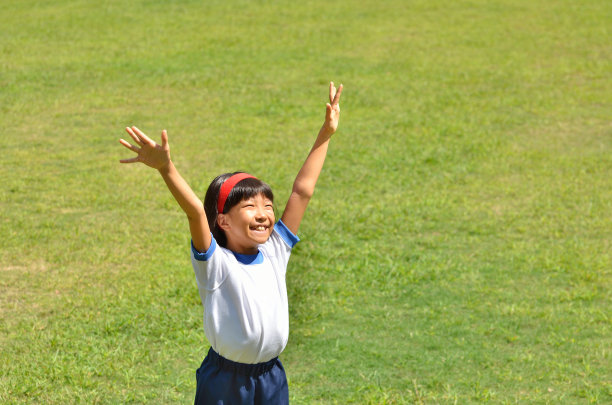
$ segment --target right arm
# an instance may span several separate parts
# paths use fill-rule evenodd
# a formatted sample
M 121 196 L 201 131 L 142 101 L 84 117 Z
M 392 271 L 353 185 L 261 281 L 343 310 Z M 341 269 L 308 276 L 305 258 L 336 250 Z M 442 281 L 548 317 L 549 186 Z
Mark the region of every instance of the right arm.
M 170 158 L 168 138 L 166 130 L 162 131 L 162 145 L 157 144 L 136 127 L 125 128 L 139 148 L 120 138 L 120 143 L 137 154 L 135 158 L 119 160 L 123 163 L 130 163 L 141 162 L 150 167 L 157 169 L 177 202 L 187 216 L 194 248 L 201 252 L 207 251 L 211 244 L 212 238 L 203 204 L 180 174 L 173 164 Z

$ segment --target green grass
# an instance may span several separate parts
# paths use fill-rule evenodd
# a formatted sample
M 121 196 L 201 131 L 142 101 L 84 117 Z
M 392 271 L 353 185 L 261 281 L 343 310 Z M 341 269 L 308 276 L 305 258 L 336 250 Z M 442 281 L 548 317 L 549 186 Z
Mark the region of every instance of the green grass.
M 194 400 L 195 372 L 208 347 L 202 328 L 202 310 L 188 256 L 189 237 L 185 219 L 157 174 L 146 167 L 119 165 L 118 159 L 130 156 L 116 141 L 132 123 L 158 139 L 161 129 L 168 128 L 174 163 L 200 196 L 214 176 L 228 170 L 246 169 L 272 184 L 280 208 L 323 119 L 327 81 L 345 84 L 341 121 L 292 258 L 288 275 L 291 335 L 282 359 L 288 371 L 292 404 L 612 403 L 612 241 L 612 88 L 612 3 L 602 0 L 584 2 L 529 0 L 463 1 L 133 1 L 9 1 L 0 4 L 0 151 L 0 403 L 189 403 Z

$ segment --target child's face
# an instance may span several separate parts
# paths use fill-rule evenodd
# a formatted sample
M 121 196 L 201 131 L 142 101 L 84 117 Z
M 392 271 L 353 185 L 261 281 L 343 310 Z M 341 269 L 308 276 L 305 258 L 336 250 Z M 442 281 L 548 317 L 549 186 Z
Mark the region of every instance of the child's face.
M 272 201 L 263 195 L 259 194 L 251 198 L 243 200 L 239 203 L 231 208 L 226 214 L 219 214 L 217 220 L 220 226 L 224 231 L 227 237 L 227 247 L 232 251 L 243 254 L 256 254 L 258 246 L 266 242 L 270 236 L 275 222 L 275 218 Z

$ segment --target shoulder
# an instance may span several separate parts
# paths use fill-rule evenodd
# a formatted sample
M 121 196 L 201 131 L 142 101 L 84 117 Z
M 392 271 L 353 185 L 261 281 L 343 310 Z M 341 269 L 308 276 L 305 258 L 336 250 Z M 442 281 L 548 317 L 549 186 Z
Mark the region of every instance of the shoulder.
M 287 226 L 280 219 L 275 225 L 272 234 L 270 238 L 266 244 L 270 243 L 282 243 L 291 249 L 300 241 L 299 237 L 289 230 Z
M 192 243 L 191 252 L 191 258 L 192 266 L 195 272 L 198 285 L 199 288 L 203 288 L 209 291 L 215 290 L 221 286 L 227 278 L 239 264 L 231 251 L 220 246 L 216 242 L 213 237 L 210 248 L 205 252 L 200 252 L 195 249 Z
M 219 249 L 217 245 L 216 241 L 213 236 L 208 251 L 202 252 L 198 251 L 194 246 L 193 241 L 191 241 L 191 253 L 192 259 L 201 262 L 206 262 L 210 260 L 215 252 Z
M 284 268 L 286 266 L 294 246 L 299 242 L 299 238 L 294 234 L 280 221 L 275 224 L 274 230 L 266 243 L 260 246 L 260 251 L 274 263 L 280 263 Z

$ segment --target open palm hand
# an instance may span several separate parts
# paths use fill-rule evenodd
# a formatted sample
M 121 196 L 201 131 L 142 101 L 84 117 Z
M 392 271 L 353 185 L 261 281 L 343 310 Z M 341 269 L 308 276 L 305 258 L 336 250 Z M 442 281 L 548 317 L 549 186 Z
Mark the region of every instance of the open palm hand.
M 125 129 L 133 140 L 138 146 L 135 146 L 120 138 L 120 143 L 137 154 L 137 156 L 129 159 L 123 159 L 119 161 L 122 163 L 132 163 L 141 162 L 148 166 L 159 170 L 170 164 L 170 157 L 168 139 L 166 130 L 163 130 L 161 135 L 162 145 L 158 144 L 147 136 L 141 131 L 137 127 L 133 126 Z

